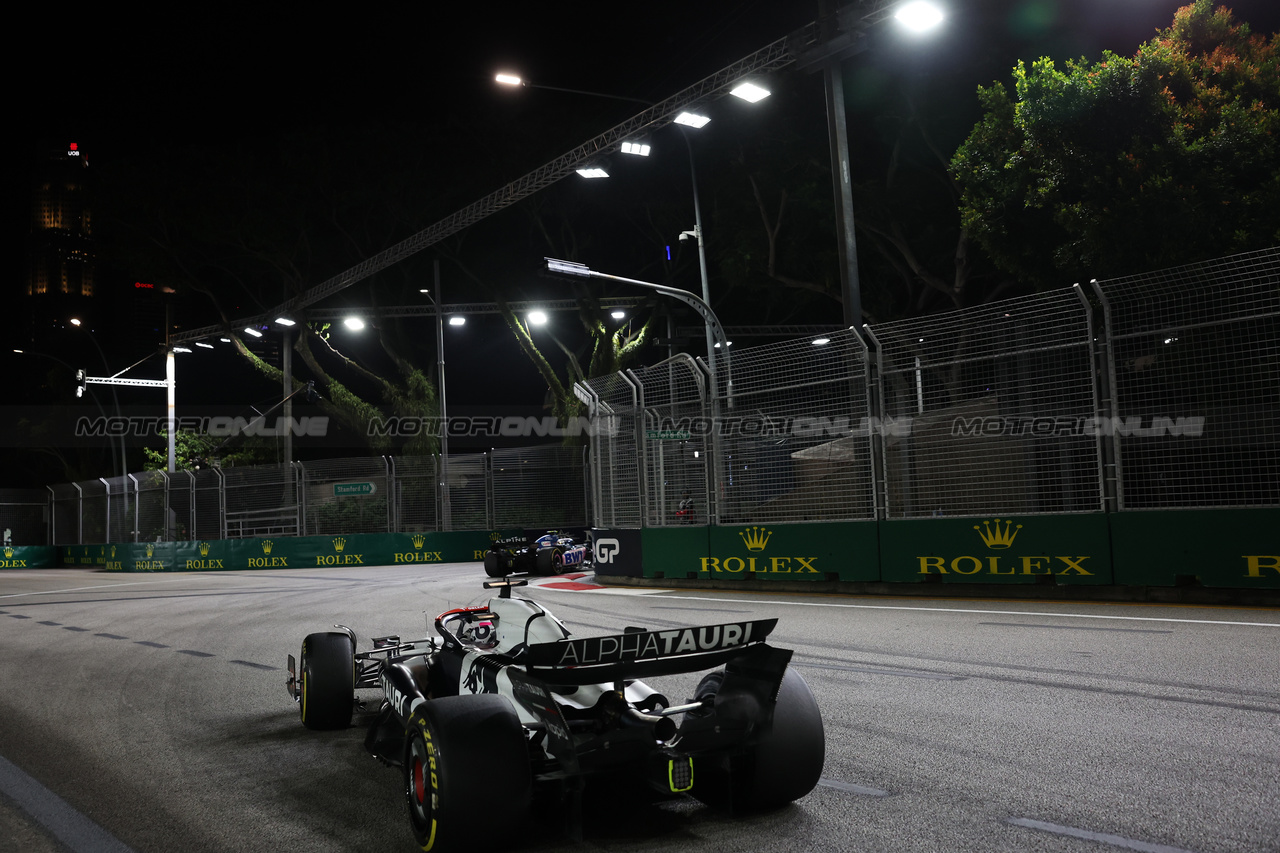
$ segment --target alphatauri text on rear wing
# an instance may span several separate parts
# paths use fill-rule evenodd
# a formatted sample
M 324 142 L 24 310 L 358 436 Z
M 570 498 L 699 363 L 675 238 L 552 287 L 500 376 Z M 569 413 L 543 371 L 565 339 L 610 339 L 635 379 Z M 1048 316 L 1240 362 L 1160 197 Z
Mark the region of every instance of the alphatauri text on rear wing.
M 711 668 L 740 655 L 746 649 L 763 643 L 777 623 L 777 618 L 653 631 L 637 630 L 621 634 L 569 639 L 529 646 L 526 665 L 529 672 L 549 684 L 584 684 L 604 682 L 620 678 L 649 677 Z

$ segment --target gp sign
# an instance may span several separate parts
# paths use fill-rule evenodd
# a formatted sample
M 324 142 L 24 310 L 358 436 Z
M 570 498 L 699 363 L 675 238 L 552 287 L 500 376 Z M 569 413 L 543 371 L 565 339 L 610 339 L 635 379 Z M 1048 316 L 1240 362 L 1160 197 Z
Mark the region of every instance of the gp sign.
M 376 485 L 371 482 L 356 482 L 354 483 L 334 483 L 333 488 L 334 497 L 373 495 L 376 491 Z

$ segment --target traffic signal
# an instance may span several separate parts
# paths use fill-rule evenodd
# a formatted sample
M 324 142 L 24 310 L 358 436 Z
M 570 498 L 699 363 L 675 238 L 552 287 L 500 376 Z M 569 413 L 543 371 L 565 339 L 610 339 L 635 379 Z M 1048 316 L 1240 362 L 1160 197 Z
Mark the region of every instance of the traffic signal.
M 83 369 L 76 370 L 76 380 L 77 384 L 76 393 L 76 397 L 78 398 L 83 396 L 86 390 L 87 384 L 87 372 Z

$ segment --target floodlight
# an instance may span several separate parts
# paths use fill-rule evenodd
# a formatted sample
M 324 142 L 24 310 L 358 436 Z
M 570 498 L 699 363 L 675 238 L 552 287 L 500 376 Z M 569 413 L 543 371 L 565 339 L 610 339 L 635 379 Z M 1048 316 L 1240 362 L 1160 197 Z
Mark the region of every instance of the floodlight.
M 750 103 L 755 103 L 770 95 L 769 91 L 760 86 L 750 82 L 744 81 L 731 90 L 730 94 Z
M 686 111 L 680 113 L 673 121 L 678 124 L 688 126 L 696 129 L 701 128 L 710 122 L 710 117 Z
M 894 17 L 901 23 L 909 29 L 916 32 L 922 32 L 930 29 L 940 24 L 944 17 L 942 10 L 934 4 L 925 0 L 913 0 L 900 8 Z

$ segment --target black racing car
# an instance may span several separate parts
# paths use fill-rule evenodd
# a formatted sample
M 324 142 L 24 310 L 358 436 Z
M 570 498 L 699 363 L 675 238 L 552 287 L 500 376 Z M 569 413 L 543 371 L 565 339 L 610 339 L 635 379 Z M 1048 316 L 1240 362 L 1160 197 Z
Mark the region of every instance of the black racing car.
M 435 636 L 407 642 L 393 636 L 372 639 L 372 649 L 360 651 L 350 628 L 306 636 L 298 663 L 289 655 L 288 692 L 299 705 L 305 727 L 336 730 L 352 724 L 356 689 L 381 689 L 383 701 L 364 738 L 367 750 L 385 764 L 401 768 L 411 830 L 423 851 L 473 850 L 477 827 L 484 826 L 486 843 L 503 830 L 509 843 L 529 812 L 535 788 L 566 799 L 566 814 L 580 814 L 580 795 L 586 781 L 621 776 L 645 781 L 665 795 L 686 794 L 736 813 L 782 806 L 809 793 L 819 781 L 825 754 L 823 723 L 815 700 L 802 676 L 788 666 L 792 652 L 765 643 L 777 619 L 658 630 L 631 628 L 609 636 L 576 637 L 539 603 L 510 595 L 524 580 L 485 582 L 500 593 L 485 605 L 448 610 L 434 619 Z M 688 701 L 676 705 L 639 679 L 708 670 Z
M 587 565 L 591 557 L 590 544 L 587 537 L 559 531 L 549 531 L 543 535 L 535 537 L 519 534 L 502 538 L 492 542 L 484 557 L 485 570 L 489 577 L 500 578 L 515 574 L 559 575 L 573 568 Z

